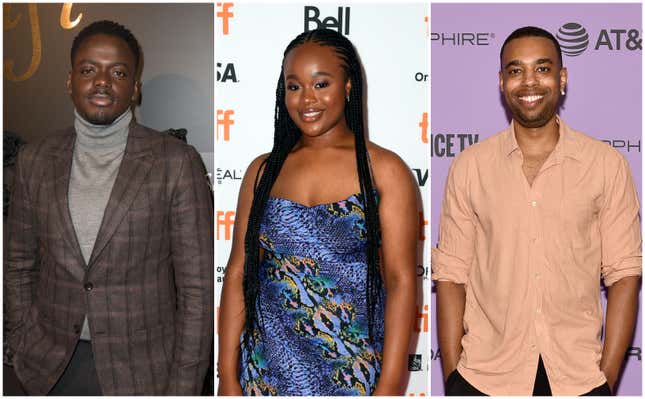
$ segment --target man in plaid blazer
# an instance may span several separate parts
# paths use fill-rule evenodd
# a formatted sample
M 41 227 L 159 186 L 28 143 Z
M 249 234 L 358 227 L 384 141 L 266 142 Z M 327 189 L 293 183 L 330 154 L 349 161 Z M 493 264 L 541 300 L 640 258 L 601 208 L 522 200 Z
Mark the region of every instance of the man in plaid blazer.
M 201 158 L 192 146 L 134 123 L 130 108 L 139 95 L 138 83 L 140 50 L 135 37 L 124 27 L 111 21 L 99 21 L 88 26 L 75 38 L 71 53 L 72 67 L 67 84 L 76 111 L 74 127 L 25 148 L 19 153 L 9 215 L 4 286 L 9 350 L 17 376 L 26 392 L 33 395 L 200 395 L 210 357 L 213 328 L 213 204 Z

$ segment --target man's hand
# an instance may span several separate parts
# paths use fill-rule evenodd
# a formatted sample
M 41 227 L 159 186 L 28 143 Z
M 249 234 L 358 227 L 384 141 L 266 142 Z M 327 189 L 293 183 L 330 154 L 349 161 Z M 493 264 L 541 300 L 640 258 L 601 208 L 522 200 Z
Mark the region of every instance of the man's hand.
M 437 295 L 437 327 L 439 344 L 442 356 L 442 365 L 444 380 L 456 369 L 462 350 L 461 341 L 464 335 L 463 324 L 466 297 L 464 285 L 445 281 L 436 281 Z
M 640 276 L 630 276 L 623 278 L 616 282 L 607 289 L 608 293 L 605 333 L 605 338 L 601 361 L 600 368 L 605 375 L 610 388 L 614 393 L 614 388 L 621 370 L 624 359 L 625 353 L 633 335 L 636 318 L 636 314 L 638 302 L 638 292 L 640 285 Z

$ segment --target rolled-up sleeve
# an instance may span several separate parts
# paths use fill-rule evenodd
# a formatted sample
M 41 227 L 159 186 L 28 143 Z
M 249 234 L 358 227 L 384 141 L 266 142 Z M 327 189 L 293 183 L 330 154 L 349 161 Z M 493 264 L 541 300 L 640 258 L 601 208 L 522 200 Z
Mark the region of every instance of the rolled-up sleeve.
M 432 280 L 448 281 L 464 285 L 467 281 L 474 254 L 475 230 L 474 217 L 468 193 L 469 152 L 464 152 L 454 160 L 448 174 L 440 216 L 439 227 L 439 237 L 437 247 L 432 249 L 431 254 Z
M 604 203 L 599 216 L 602 258 L 601 271 L 606 286 L 610 286 L 622 278 L 629 276 L 639 276 L 642 272 L 641 234 L 638 198 L 628 164 L 624 157 L 613 150 L 605 160 L 605 194 Z

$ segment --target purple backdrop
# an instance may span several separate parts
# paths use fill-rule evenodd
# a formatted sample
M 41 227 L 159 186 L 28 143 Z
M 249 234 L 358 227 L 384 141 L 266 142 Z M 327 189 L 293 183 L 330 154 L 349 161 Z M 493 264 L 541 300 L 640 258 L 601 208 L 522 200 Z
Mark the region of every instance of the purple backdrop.
M 642 124 L 641 105 L 642 37 L 641 4 L 431 4 L 431 149 L 432 193 L 431 197 L 432 245 L 436 245 L 438 220 L 446 177 L 450 163 L 459 152 L 474 142 L 479 141 L 508 127 L 509 122 L 498 88 L 499 50 L 505 39 L 514 29 L 527 25 L 539 26 L 554 34 L 584 43 L 584 34 L 576 33 L 584 29 L 588 36 L 588 44 L 583 52 L 575 56 L 562 55 L 569 74 L 566 98 L 559 113 L 569 126 L 596 138 L 608 141 L 624 155 L 630 163 L 639 195 L 641 191 L 641 140 Z M 637 327 L 631 350 L 617 393 L 619 395 L 641 395 L 641 312 L 639 307 Z M 443 382 L 435 328 L 432 328 L 432 357 L 431 378 L 433 395 L 444 395 Z M 435 296 L 433 292 L 432 309 L 435 305 Z

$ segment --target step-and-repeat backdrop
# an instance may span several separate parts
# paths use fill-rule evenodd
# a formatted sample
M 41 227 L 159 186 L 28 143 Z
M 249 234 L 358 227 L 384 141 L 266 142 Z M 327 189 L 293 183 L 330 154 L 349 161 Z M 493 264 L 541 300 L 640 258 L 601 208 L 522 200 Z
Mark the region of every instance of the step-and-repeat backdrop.
M 3 130 L 13 132 L 29 143 L 72 125 L 74 120 L 73 105 L 65 86 L 70 67 L 70 49 L 74 38 L 85 27 L 95 21 L 106 19 L 122 24 L 134 34 L 143 50 L 143 69 L 141 79 L 141 105 L 134 110 L 137 120 L 144 125 L 161 131 L 169 129 L 187 129 L 187 141 L 197 149 L 208 171 L 213 172 L 213 36 L 213 4 L 120 4 L 114 3 L 16 4 L 4 3 L 3 8 Z
M 517 28 L 531 24 L 546 29 L 559 39 L 563 52 L 563 63 L 568 69 L 567 94 L 559 113 L 569 126 L 603 141 L 619 150 L 629 160 L 637 189 L 641 193 L 642 117 L 641 113 L 642 61 L 641 4 L 432 4 L 431 9 L 431 62 L 432 84 L 430 149 L 432 173 L 432 246 L 437 242 L 438 218 L 448 169 L 453 159 L 467 147 L 506 128 L 509 124 L 498 88 L 499 51 L 506 37 Z M 641 315 L 640 308 L 635 336 L 626 355 L 626 365 L 617 395 L 641 395 Z M 432 367 L 432 395 L 444 395 L 437 335 L 433 328 L 431 347 Z M 606 302 L 606 293 L 603 289 L 603 307 Z
M 363 62 L 367 86 L 369 139 L 399 154 L 417 179 L 424 206 L 419 208 L 419 234 L 418 277 L 419 286 L 415 342 L 409 349 L 407 395 L 427 395 L 429 358 L 427 349 L 429 316 L 429 293 L 422 288 L 429 277 L 428 268 L 429 259 L 423 252 L 426 233 L 424 227 L 428 222 L 423 210 L 430 208 L 424 192 L 429 180 L 428 161 L 428 127 L 426 109 L 428 86 L 426 42 L 427 34 L 427 7 L 423 4 L 355 4 L 346 3 L 254 4 L 231 2 L 215 2 L 215 15 L 216 88 L 215 93 L 216 123 L 215 174 L 214 178 L 216 221 L 216 306 L 218 306 L 224 272 L 230 249 L 237 198 L 241 180 L 249 163 L 260 154 L 269 152 L 272 146 L 276 82 L 281 69 L 282 54 L 289 42 L 302 31 L 323 27 L 338 30 L 353 42 Z

